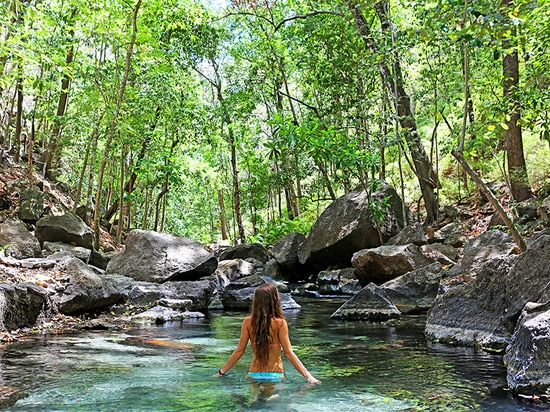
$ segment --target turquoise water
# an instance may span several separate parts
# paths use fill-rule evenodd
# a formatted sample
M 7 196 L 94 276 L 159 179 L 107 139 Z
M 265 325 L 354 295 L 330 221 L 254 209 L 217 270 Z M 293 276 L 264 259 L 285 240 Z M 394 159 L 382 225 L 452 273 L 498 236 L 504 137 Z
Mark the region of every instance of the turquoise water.
M 505 370 L 500 356 L 467 349 L 428 344 L 422 333 L 425 317 L 409 317 L 387 324 L 331 321 L 327 317 L 343 302 L 331 300 L 301 302 L 302 311 L 286 313 L 295 352 L 314 375 L 324 382 L 320 386 L 309 386 L 285 359 L 287 380 L 272 387 L 256 387 L 245 376 L 251 356 L 249 348 L 239 363 L 224 378 L 211 377 L 223 363 L 237 343 L 243 313 L 210 313 L 208 319 L 114 332 L 90 332 L 73 335 L 48 336 L 12 345 L 0 351 L 0 387 L 17 391 L 20 399 L 14 404 L 1 410 L 18 411 L 238 411 L 246 410 L 279 411 L 533 411 L 548 410 L 548 404 L 534 404 L 515 399 L 505 389 Z

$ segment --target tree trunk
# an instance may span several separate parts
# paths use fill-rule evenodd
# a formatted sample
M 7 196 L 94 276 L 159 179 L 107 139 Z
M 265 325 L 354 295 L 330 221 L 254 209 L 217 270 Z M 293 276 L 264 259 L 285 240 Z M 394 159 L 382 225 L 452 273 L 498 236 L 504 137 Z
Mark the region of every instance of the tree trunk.
M 218 189 L 217 193 L 218 195 L 219 217 L 220 226 L 222 238 L 222 240 L 226 240 L 228 239 L 227 230 L 227 224 L 225 212 L 225 206 L 223 197 L 223 193 L 221 189 Z
M 129 74 L 130 68 L 131 58 L 137 34 L 137 17 L 141 4 L 141 0 L 138 0 L 133 10 L 132 29 L 131 38 L 127 48 L 125 69 L 119 90 L 115 113 L 109 124 L 107 139 L 102 159 L 100 166 L 98 179 L 94 215 L 94 246 L 96 250 L 99 250 L 100 238 L 100 219 L 99 212 L 101 201 L 101 193 L 105 168 L 109 153 L 111 144 L 114 137 L 120 111 Z
M 142 144 L 141 149 L 136 161 L 136 167 L 133 171 L 125 185 L 124 190 L 125 193 L 130 194 L 134 191 L 135 184 L 137 177 L 137 170 L 140 166 L 140 163 L 144 158 L 151 140 L 151 135 L 149 135 L 143 140 Z M 105 217 L 106 220 L 110 220 L 114 216 L 117 211 L 119 207 L 120 200 L 116 199 L 106 212 Z M 161 111 L 160 105 L 156 107 L 155 116 L 155 120 L 151 127 L 151 134 L 153 133 L 157 126 Z
M 44 175 L 47 176 L 51 169 L 54 158 L 58 155 L 59 145 L 59 141 L 62 129 L 61 124 L 62 119 L 66 111 L 69 93 L 70 81 L 69 73 L 65 73 L 61 83 L 61 89 L 55 118 L 52 133 L 49 141 L 44 170 Z M 74 45 L 71 40 L 71 43 L 67 51 L 66 59 L 65 63 L 66 67 L 70 67 L 74 60 Z M 79 9 L 74 8 L 68 21 L 72 25 L 73 21 Z M 74 39 L 75 31 L 72 27 L 69 32 L 71 38 Z
M 438 206 L 435 190 L 438 186 L 438 179 L 432 168 L 425 150 L 421 141 L 420 136 L 411 107 L 410 98 L 404 88 L 404 82 L 398 58 L 394 55 L 393 74 L 384 57 L 380 56 L 379 69 L 386 86 L 394 98 L 398 118 L 413 161 L 414 171 L 418 179 L 426 211 L 426 219 L 425 224 L 429 225 L 437 220 Z M 367 48 L 378 56 L 382 53 L 372 39 L 370 26 L 355 0 L 347 0 L 347 5 L 353 16 L 355 26 L 361 35 Z M 374 6 L 381 22 L 383 31 L 389 30 L 389 18 L 387 1 L 377 1 Z
M 23 76 L 22 63 L 19 63 L 17 84 L 16 88 L 17 92 L 16 124 L 14 140 L 14 147 L 15 151 L 14 156 L 14 161 L 19 162 L 20 158 L 22 127 L 23 102 L 24 98 L 23 83 Z
M 508 170 L 511 193 L 515 201 L 519 202 L 533 197 L 528 178 L 523 148 L 522 133 L 520 110 L 520 98 L 517 92 L 519 84 L 519 69 L 518 52 L 515 46 L 513 52 L 509 54 L 505 54 L 503 58 L 503 73 L 504 81 L 503 88 L 504 96 L 510 108 L 509 119 L 507 122 L 506 138 L 506 149 L 508 165 Z M 504 10 L 503 15 L 507 15 L 506 10 L 509 6 L 510 0 L 502 0 L 501 4 Z M 510 23 L 510 30 L 514 31 Z

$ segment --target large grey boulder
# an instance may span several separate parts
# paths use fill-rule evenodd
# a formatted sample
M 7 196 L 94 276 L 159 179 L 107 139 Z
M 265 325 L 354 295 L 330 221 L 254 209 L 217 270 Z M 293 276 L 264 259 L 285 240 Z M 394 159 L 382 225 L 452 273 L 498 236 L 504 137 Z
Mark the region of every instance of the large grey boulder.
M 536 395 L 547 394 L 550 390 L 550 303 L 543 304 L 527 303 L 519 319 L 510 343 L 506 350 L 504 361 L 507 368 L 507 379 L 508 385 L 516 394 Z
M 22 192 L 20 197 L 19 208 L 19 219 L 30 222 L 35 222 L 39 220 L 42 216 L 44 212 L 44 193 L 39 190 L 35 189 L 30 189 Z
M 427 311 L 430 307 L 437 295 L 441 279 L 443 275 L 443 269 L 440 263 L 437 262 L 409 272 L 395 279 L 388 281 L 380 286 L 385 291 L 387 295 L 401 313 L 413 314 Z
M 79 246 L 74 246 L 59 242 L 50 242 L 46 241 L 43 245 L 43 249 L 46 255 L 50 256 L 59 253 L 64 253 L 72 256 L 79 259 L 88 264 L 92 251 L 89 249 Z
M 62 314 L 77 314 L 98 311 L 110 307 L 122 299 L 123 295 L 110 280 L 103 278 L 95 273 L 83 262 L 77 258 L 73 258 L 66 261 L 62 270 L 68 281 L 64 290 L 60 291 L 52 297 L 52 300 Z
M 425 232 L 423 226 L 416 222 L 407 226 L 403 229 L 396 235 L 389 239 L 386 245 L 399 245 L 414 244 L 418 246 L 424 245 L 428 243 L 428 239 Z
M 88 249 L 92 249 L 93 235 L 93 230 L 82 221 L 79 217 L 72 213 L 67 213 L 59 216 L 51 215 L 42 217 L 36 224 L 35 234 L 42 245 L 45 241 L 54 242 L 61 242 L 66 244 L 70 244 L 83 247 Z
M 283 269 L 293 269 L 299 266 L 298 251 L 299 246 L 305 241 L 306 237 L 300 233 L 292 233 L 285 236 L 274 244 L 270 252 L 274 259 L 280 264 Z
M 227 249 L 218 257 L 220 261 L 224 260 L 241 259 L 254 259 L 262 263 L 266 263 L 269 259 L 269 256 L 264 246 L 260 243 L 248 243 L 234 246 Z
M 0 249 L 4 248 L 5 255 L 18 259 L 36 258 L 41 256 L 41 248 L 38 239 L 29 232 L 21 221 L 9 219 L 0 225 Z
M 483 265 L 475 278 L 471 281 L 449 289 L 437 297 L 429 310 L 425 330 L 426 336 L 430 339 L 449 343 L 478 346 L 498 350 L 504 350 L 509 342 L 515 327 L 516 321 L 527 302 L 538 302 L 542 303 L 550 301 L 550 236 L 544 235 L 529 244 L 528 250 L 518 256 L 514 255 L 492 259 Z
M 357 294 L 346 302 L 330 316 L 331 319 L 350 320 L 358 320 L 381 321 L 387 320 L 393 318 L 399 318 L 402 314 L 393 303 L 385 291 L 379 286 L 373 283 L 371 283 L 366 286 Z
M 479 271 L 483 264 L 489 260 L 496 258 L 504 258 L 517 252 L 517 246 L 513 240 L 512 236 L 498 229 L 494 229 L 483 233 L 468 241 L 463 250 L 463 256 L 460 262 L 460 269 L 462 273 L 473 277 Z
M 218 263 L 215 257 L 201 243 L 179 236 L 163 233 L 135 229 L 130 232 L 126 241 L 125 250 L 112 258 L 106 268 L 106 273 L 115 273 L 133 278 L 142 281 L 160 283 L 172 280 L 196 280 L 204 276 L 210 275 L 216 270 Z
M 10 331 L 25 327 L 30 327 L 34 325 L 47 299 L 48 293 L 44 288 L 32 283 L 13 284 L 5 283 L 0 283 L 0 331 L 5 330 Z
M 426 266 L 434 262 L 432 260 L 423 255 L 419 247 L 413 244 L 406 245 L 386 245 L 375 248 L 362 250 L 354 253 L 351 261 L 356 273 L 358 279 L 363 286 L 372 282 L 380 284 L 395 278 L 413 270 Z
M 385 183 L 381 183 L 381 188 L 375 192 L 371 194 L 364 190 L 355 190 L 341 197 L 328 206 L 314 224 L 309 235 L 299 248 L 298 255 L 300 263 L 308 266 L 317 271 L 324 270 L 331 266 L 337 266 L 342 268 L 349 267 L 350 261 L 354 253 L 360 250 L 379 246 L 397 233 L 404 227 L 403 204 L 401 199 L 395 190 Z M 382 219 L 377 223 L 373 218 L 372 210 L 368 207 L 374 204 L 384 212 Z M 387 199 L 388 206 L 383 202 Z

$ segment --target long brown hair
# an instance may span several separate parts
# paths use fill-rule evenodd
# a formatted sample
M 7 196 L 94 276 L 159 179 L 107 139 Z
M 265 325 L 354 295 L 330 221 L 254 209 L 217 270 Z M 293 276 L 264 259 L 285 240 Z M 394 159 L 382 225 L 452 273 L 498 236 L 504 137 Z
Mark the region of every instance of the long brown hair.
M 264 366 L 268 363 L 271 322 L 271 318 L 284 318 L 280 303 L 280 298 L 277 288 L 271 284 L 263 284 L 256 288 L 253 300 L 251 318 L 252 316 L 252 326 L 255 343 L 255 354 L 260 365 Z

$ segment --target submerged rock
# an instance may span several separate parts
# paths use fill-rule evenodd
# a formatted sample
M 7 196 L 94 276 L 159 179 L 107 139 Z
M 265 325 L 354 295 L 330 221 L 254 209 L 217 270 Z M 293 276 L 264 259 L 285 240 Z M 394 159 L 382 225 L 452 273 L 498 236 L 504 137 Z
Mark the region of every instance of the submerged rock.
M 346 302 L 330 316 L 331 319 L 354 320 L 361 320 L 382 321 L 394 318 L 399 318 L 402 314 L 393 303 L 385 291 L 379 286 L 373 283 L 366 286 L 356 295 Z

